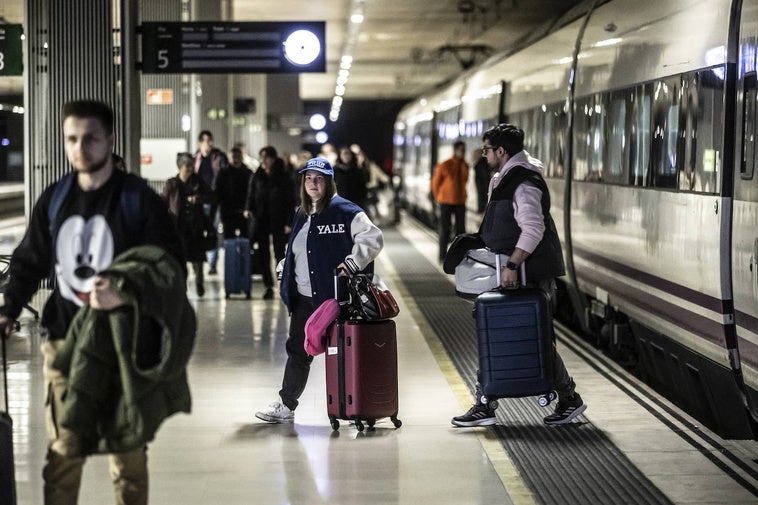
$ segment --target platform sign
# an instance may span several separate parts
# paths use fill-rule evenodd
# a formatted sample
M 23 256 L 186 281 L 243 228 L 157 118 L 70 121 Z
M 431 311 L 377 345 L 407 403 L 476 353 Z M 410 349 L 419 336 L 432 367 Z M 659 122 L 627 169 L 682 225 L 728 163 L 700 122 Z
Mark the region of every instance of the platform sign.
M 144 22 L 142 26 L 142 73 L 286 73 L 325 72 L 326 66 L 325 49 L 325 22 Z
M 0 24 L 0 76 L 18 76 L 23 74 L 23 63 L 22 40 L 23 29 L 21 24 Z

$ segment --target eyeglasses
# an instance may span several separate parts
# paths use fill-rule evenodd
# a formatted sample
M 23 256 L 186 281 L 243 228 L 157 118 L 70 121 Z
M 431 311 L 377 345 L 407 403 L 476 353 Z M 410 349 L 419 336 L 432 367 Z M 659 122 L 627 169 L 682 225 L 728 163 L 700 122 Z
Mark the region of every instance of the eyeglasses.
M 485 156 L 486 156 L 488 150 L 492 150 L 494 153 L 494 150 L 498 149 L 499 146 L 482 146 L 481 149 L 483 158 Z
M 305 178 L 305 182 L 307 182 L 317 184 L 324 184 L 325 180 L 325 177 L 321 175 L 306 175 Z

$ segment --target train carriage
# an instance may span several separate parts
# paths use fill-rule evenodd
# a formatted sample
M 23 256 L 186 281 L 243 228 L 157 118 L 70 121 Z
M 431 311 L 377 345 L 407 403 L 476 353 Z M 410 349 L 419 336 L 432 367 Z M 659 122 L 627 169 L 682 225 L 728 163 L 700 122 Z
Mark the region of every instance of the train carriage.
M 488 126 L 505 119 L 526 130 L 526 149 L 545 163 L 545 176 L 553 197 L 552 210 L 564 248 L 569 273 L 561 280 L 570 296 L 565 302 L 587 335 L 617 352 L 634 352 L 641 376 L 725 438 L 754 438 L 758 413 L 758 184 L 753 177 L 756 153 L 758 7 L 755 1 L 718 0 L 636 1 L 591 1 L 554 23 L 550 30 L 519 51 L 494 57 L 452 83 L 439 97 L 465 83 L 461 105 L 451 112 L 430 96 L 424 100 L 432 107 L 430 139 L 414 140 L 442 146 L 452 131 L 438 126 L 453 124 L 457 110 L 459 125 L 478 124 Z M 430 174 L 435 160 L 431 157 L 412 167 L 418 181 Z M 399 123 L 404 121 L 412 107 L 400 112 Z M 414 195 L 407 183 L 405 196 Z

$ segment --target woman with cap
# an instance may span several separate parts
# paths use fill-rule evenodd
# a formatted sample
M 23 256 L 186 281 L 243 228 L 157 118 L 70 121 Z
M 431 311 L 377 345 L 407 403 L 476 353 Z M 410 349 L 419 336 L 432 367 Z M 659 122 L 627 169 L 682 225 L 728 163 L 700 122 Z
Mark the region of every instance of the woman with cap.
M 316 308 L 329 298 L 334 297 L 334 269 L 344 269 L 351 273 L 363 272 L 372 273 L 374 260 L 383 247 L 383 235 L 358 205 L 336 194 L 333 168 L 327 159 L 317 157 L 309 160 L 299 172 L 302 176 L 300 192 L 301 204 L 294 217 L 283 268 L 280 294 L 291 316 L 288 339 L 286 343 L 287 358 L 279 399 L 271 404 L 267 410 L 256 412 L 256 417 L 270 423 L 293 422 L 298 400 L 305 388 L 312 359 L 304 350 L 305 323 Z
M 194 173 L 194 157 L 188 152 L 177 153 L 176 161 L 178 170 L 177 176 L 169 179 L 165 182 L 162 195 L 168 204 L 170 213 L 174 217 L 185 251 L 186 258 L 192 265 L 195 275 L 197 295 L 201 298 L 204 294 L 203 262 L 206 256 L 203 238 L 206 227 L 206 217 L 203 211 L 203 204 L 210 204 L 215 202 L 215 197 L 209 185 Z

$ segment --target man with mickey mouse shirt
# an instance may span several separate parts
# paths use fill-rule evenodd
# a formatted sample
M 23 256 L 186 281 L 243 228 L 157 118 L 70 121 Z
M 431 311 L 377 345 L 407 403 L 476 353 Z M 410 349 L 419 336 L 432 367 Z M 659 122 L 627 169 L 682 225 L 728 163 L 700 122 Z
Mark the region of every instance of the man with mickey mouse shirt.
M 136 245 L 151 244 L 165 249 L 185 265 L 178 235 L 165 203 L 140 178 L 114 169 L 111 155 L 114 147 L 113 112 L 108 105 L 91 99 L 65 103 L 62 112 L 65 153 L 75 172 L 47 188 L 35 205 L 26 235 L 13 254 L 10 265 L 10 278 L 5 297 L 5 305 L 0 308 L 0 326 L 5 328 L 0 338 L 8 338 L 24 304 L 30 300 L 41 281 L 55 273 L 56 286 L 45 305 L 41 322 L 50 335 L 42 345 L 46 383 L 48 388 L 47 425 L 50 446 L 43 474 L 45 503 L 66 504 L 77 502 L 84 457 L 62 455 L 53 450 L 60 430 L 56 423 L 56 411 L 61 409 L 61 396 L 65 388 L 65 378 L 50 365 L 63 342 L 72 319 L 80 307 L 88 303 L 94 309 L 111 310 L 124 304 L 107 279 L 99 277 L 97 273 L 108 267 L 117 255 Z M 118 503 L 147 503 L 147 460 L 145 447 L 131 452 L 108 455 Z

